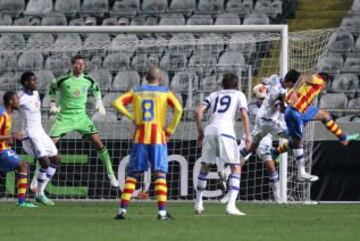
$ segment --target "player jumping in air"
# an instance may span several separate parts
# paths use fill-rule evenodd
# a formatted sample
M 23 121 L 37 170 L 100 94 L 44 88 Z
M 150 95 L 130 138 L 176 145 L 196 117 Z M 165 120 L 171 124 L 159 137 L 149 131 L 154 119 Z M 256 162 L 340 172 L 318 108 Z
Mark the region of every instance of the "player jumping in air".
M 326 86 L 329 79 L 329 75 L 325 73 L 318 73 L 311 76 L 301 75 L 297 70 L 289 70 L 284 79 L 284 85 L 288 90 L 285 101 L 286 101 L 287 105 L 284 115 L 288 130 L 289 138 L 289 143 L 280 146 L 274 151 L 274 155 L 276 156 L 290 148 L 294 151 L 294 154 L 297 161 L 298 171 L 298 179 L 305 181 L 314 181 L 319 180 L 317 176 L 307 173 L 305 169 L 303 143 L 303 132 L 304 126 L 307 122 L 315 120 L 320 120 L 326 127 L 330 131 L 339 139 L 343 145 L 348 145 L 349 141 L 358 140 L 359 134 L 346 135 L 338 126 L 327 111 L 318 108 L 313 105 L 313 101 Z
M 0 168 L 4 173 L 17 170 L 18 202 L 18 207 L 38 207 L 33 204 L 26 201 L 27 181 L 27 173 L 28 171 L 26 162 L 20 160 L 20 158 L 15 151 L 11 149 L 11 145 L 13 144 L 15 140 L 21 141 L 23 138 L 23 134 L 20 132 L 11 133 L 12 115 L 13 111 L 19 109 L 19 99 L 18 95 L 14 92 L 8 90 L 3 97 L 4 107 L 0 107 Z
M 40 97 L 37 88 L 37 80 L 35 74 L 32 72 L 26 72 L 22 74 L 20 81 L 23 88 L 18 94 L 20 101 L 19 109 L 22 117 L 22 132 L 24 136 L 22 144 L 26 153 L 38 159 L 41 167 L 38 172 L 37 177 L 37 184 L 35 200 L 45 205 L 53 206 L 54 202 L 47 198 L 44 193 L 45 188 L 55 173 L 59 160 L 57 148 L 50 138 L 43 129 L 41 122 L 41 106 Z
M 161 74 L 160 69 L 151 65 L 146 75 L 147 85 L 137 87 L 130 91 L 119 97 L 113 102 L 113 106 L 122 114 L 132 120 L 135 127 L 134 142 L 131 148 L 131 153 L 130 162 L 128 166 L 126 181 L 122 194 L 118 214 L 114 219 L 125 219 L 129 203 L 133 192 L 139 179 L 140 174 L 147 170 L 149 161 L 155 177 L 155 192 L 158 204 L 158 219 L 163 220 L 172 219 L 166 210 L 167 202 L 167 190 L 166 173 L 168 172 L 167 141 L 174 132 L 176 127 L 180 120 L 182 113 L 182 109 L 181 105 L 173 93 L 166 87 L 159 86 L 161 82 Z M 169 105 L 175 111 L 170 126 L 166 127 L 166 118 Z M 131 103 L 134 109 L 134 114 L 129 112 L 125 107 Z
M 233 74 L 225 74 L 222 81 L 223 90 L 211 93 L 196 109 L 196 121 L 198 133 L 198 142 L 202 143 L 201 168 L 197 182 L 197 193 L 195 205 L 195 213 L 200 214 L 204 211 L 203 202 L 202 198 L 207 185 L 207 176 L 211 164 L 216 164 L 217 158 L 224 164 L 230 165 L 232 173 L 229 178 L 229 200 L 226 209 L 226 213 L 230 215 L 246 215 L 238 210 L 235 204 L 240 188 L 241 170 L 240 161 L 240 157 L 238 149 L 234 127 L 236 114 L 239 110 L 242 119 L 245 133 L 244 139 L 246 147 L 249 148 L 251 140 L 249 125 L 249 120 L 247 110 L 247 101 L 245 95 L 240 91 L 238 91 L 238 77 Z M 202 123 L 203 115 L 206 110 L 210 112 L 209 122 L 204 131 L 202 127 Z
M 99 158 L 105 166 L 108 176 L 113 187 L 118 187 L 118 182 L 114 174 L 109 154 L 107 149 L 101 140 L 96 126 L 95 125 L 86 113 L 86 105 L 88 93 L 90 90 L 96 99 L 96 110 L 102 115 L 107 114 L 101 100 L 101 92 L 99 87 L 93 78 L 84 73 L 85 61 L 81 55 L 76 55 L 71 59 L 72 69 L 71 73 L 65 75 L 51 82 L 49 93 L 51 102 L 50 113 L 53 114 L 57 114 L 55 123 L 53 125 L 50 131 L 50 135 L 54 142 L 58 142 L 61 137 L 70 132 L 76 131 L 85 137 L 88 137 L 91 142 L 96 148 Z M 55 99 L 56 95 L 56 90 L 60 92 L 59 109 L 56 105 Z

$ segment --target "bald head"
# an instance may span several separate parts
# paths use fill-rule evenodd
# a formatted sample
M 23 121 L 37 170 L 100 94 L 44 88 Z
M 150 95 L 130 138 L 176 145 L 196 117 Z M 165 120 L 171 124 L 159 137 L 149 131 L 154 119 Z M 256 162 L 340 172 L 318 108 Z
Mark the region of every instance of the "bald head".
M 148 70 L 146 74 L 146 79 L 148 83 L 153 84 L 160 82 L 161 78 L 161 70 L 157 67 L 153 65 L 151 65 Z

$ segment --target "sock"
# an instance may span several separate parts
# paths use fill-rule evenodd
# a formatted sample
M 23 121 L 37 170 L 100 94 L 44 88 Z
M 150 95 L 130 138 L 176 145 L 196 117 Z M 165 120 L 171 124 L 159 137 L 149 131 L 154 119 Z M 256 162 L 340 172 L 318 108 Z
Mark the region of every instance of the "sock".
M 203 172 L 199 172 L 197 186 L 197 194 L 196 199 L 198 204 L 199 202 L 201 206 L 202 204 L 202 200 L 205 189 L 206 191 L 207 181 L 207 173 Z
M 41 168 L 39 170 L 37 181 L 38 182 L 37 187 L 37 195 L 44 195 L 44 190 L 48 181 L 47 174 L 47 169 Z
M 279 155 L 288 151 L 289 146 L 289 142 L 287 141 L 281 145 L 278 146 L 275 150 L 276 154 Z
M 156 176 L 155 183 L 155 193 L 157 198 L 159 213 L 161 215 L 166 215 L 167 199 L 167 185 L 166 178 L 165 174 L 163 175 Z
M 346 134 L 344 134 L 342 130 L 339 127 L 336 122 L 330 118 L 324 121 L 323 122 L 323 123 L 327 129 L 333 133 L 340 141 L 342 141 L 346 140 Z
M 298 173 L 302 174 L 306 173 L 305 168 L 304 152 L 303 148 L 298 148 L 300 149 L 293 149 L 296 160 L 297 161 Z
M 277 171 L 276 171 L 272 173 L 269 173 L 269 183 L 274 195 L 276 201 L 280 200 L 280 189 L 279 176 Z
M 18 202 L 19 204 L 24 203 L 26 199 L 27 183 L 27 173 L 18 173 L 18 178 L 17 182 L 18 186 Z
M 109 154 L 105 146 L 103 149 L 97 151 L 99 159 L 101 160 L 106 169 L 107 175 L 111 176 L 115 174 L 114 173 L 111 162 Z
M 137 179 L 133 177 L 128 176 L 126 179 L 124 189 L 121 195 L 120 208 L 119 212 L 126 212 L 127 209 L 131 198 L 132 194 L 136 187 Z
M 228 205 L 231 206 L 235 206 L 236 201 L 240 188 L 240 184 L 241 174 L 239 173 L 234 173 L 230 175 L 229 180 L 229 189 L 230 195 Z

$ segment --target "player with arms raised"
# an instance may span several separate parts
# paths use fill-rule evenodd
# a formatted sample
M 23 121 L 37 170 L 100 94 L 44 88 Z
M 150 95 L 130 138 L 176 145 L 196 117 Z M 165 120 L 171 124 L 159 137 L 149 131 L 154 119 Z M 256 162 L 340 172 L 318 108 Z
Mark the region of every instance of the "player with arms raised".
M 167 201 L 167 191 L 166 174 L 168 171 L 168 162 L 167 141 L 174 132 L 176 127 L 180 120 L 182 113 L 182 109 L 181 105 L 173 93 L 166 87 L 159 86 L 161 82 L 161 73 L 160 69 L 151 65 L 146 75 L 147 85 L 137 87 L 130 91 L 119 97 L 113 102 L 113 106 L 122 114 L 132 120 L 135 127 L 134 142 L 131 148 L 131 153 L 130 162 L 128 166 L 127 175 L 124 189 L 121 196 L 119 211 L 115 219 L 125 219 L 128 207 L 131 197 L 141 173 L 147 170 L 149 161 L 155 177 L 155 192 L 158 203 L 158 220 L 165 220 L 172 218 L 166 211 Z M 169 105 L 174 111 L 174 115 L 170 124 L 166 128 L 166 118 Z M 129 112 L 125 107 L 131 103 L 134 109 L 134 114 Z
M 27 181 L 27 174 L 28 170 L 27 165 L 24 161 L 21 161 L 19 156 L 16 153 L 11 147 L 15 140 L 22 140 L 24 135 L 20 132 L 11 133 L 12 115 L 13 111 L 19 109 L 19 97 L 15 92 L 9 91 L 3 95 L 3 100 L 5 107 L 0 107 L 0 170 L 6 173 L 12 171 L 16 170 L 18 173 L 17 183 L 18 189 L 18 207 L 38 207 L 33 204 L 26 201 Z
M 77 55 L 71 58 L 72 69 L 71 73 L 65 75 L 51 82 L 49 93 L 51 103 L 50 114 L 57 114 L 55 123 L 53 125 L 50 131 L 50 135 L 54 142 L 58 142 L 60 138 L 70 132 L 76 131 L 85 137 L 89 138 L 91 142 L 96 148 L 99 158 L 105 166 L 110 182 L 113 187 L 118 187 L 118 183 L 113 170 L 109 154 L 107 149 L 101 140 L 96 126 L 88 116 L 86 113 L 86 105 L 88 93 L 90 90 L 96 99 L 96 109 L 101 115 L 105 115 L 106 113 L 101 100 L 101 92 L 99 87 L 93 78 L 84 73 L 85 65 L 85 60 L 81 55 Z M 59 108 L 55 105 L 56 91 L 60 92 L 60 104 Z
M 246 147 L 249 148 L 251 140 L 249 125 L 249 120 L 247 110 L 247 101 L 245 95 L 240 91 L 238 91 L 238 77 L 233 74 L 225 74 L 222 81 L 223 90 L 211 93 L 196 109 L 196 122 L 198 133 L 198 142 L 202 143 L 201 168 L 197 182 L 197 193 L 195 207 L 195 213 L 200 214 L 204 211 L 203 202 L 203 194 L 206 188 L 207 180 L 207 176 L 211 164 L 216 164 L 217 157 L 222 164 L 229 164 L 232 172 L 229 178 L 229 200 L 226 209 L 226 213 L 230 215 L 246 215 L 236 208 L 236 201 L 240 188 L 241 170 L 240 161 L 240 157 L 238 149 L 234 127 L 236 114 L 239 112 L 242 119 L 245 135 L 244 136 Z M 202 123 L 203 115 L 206 110 L 210 112 L 209 122 L 204 131 L 202 127 Z
M 19 110 L 22 118 L 22 132 L 24 136 L 22 144 L 26 153 L 38 159 L 41 167 L 37 175 L 37 184 L 35 200 L 45 205 L 51 206 L 55 203 L 47 198 L 44 193 L 46 186 L 56 171 L 59 160 L 57 148 L 50 138 L 43 129 L 41 122 L 41 106 L 40 97 L 37 88 L 37 80 L 35 74 L 32 72 L 26 72 L 22 74 L 20 81 L 23 88 L 18 93 L 20 100 Z

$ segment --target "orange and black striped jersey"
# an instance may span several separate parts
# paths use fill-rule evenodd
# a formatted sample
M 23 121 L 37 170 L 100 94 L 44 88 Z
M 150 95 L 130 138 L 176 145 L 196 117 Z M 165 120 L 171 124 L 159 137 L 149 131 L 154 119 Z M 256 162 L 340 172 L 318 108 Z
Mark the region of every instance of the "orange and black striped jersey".
M 301 113 L 304 113 L 313 102 L 314 100 L 325 86 L 325 82 L 322 77 L 316 74 L 312 76 L 311 83 L 307 82 L 304 82 L 296 92 L 294 89 L 290 89 L 287 94 L 285 100 L 287 104 L 291 106 L 297 110 Z
M 146 86 L 137 87 L 130 91 L 120 96 L 113 102 L 113 106 L 122 114 L 134 121 L 138 127 L 135 133 L 134 139 L 134 143 L 141 144 L 166 144 L 166 134 L 172 134 L 179 122 L 182 114 L 182 107 L 181 105 L 173 93 L 166 87 L 154 85 L 144 85 Z M 175 111 L 171 122 L 165 132 L 164 128 L 166 125 L 168 108 L 169 106 Z M 134 110 L 134 114 L 130 113 L 125 107 L 130 104 L 132 104 Z
M 3 107 L 0 107 L 0 135 L 2 136 L 6 136 L 10 135 L 11 131 L 12 120 L 11 115 L 8 114 Z M 10 147 L 7 142 L 6 140 L 1 140 L 0 143 L 0 152 L 1 152 L 6 149 L 9 149 Z

